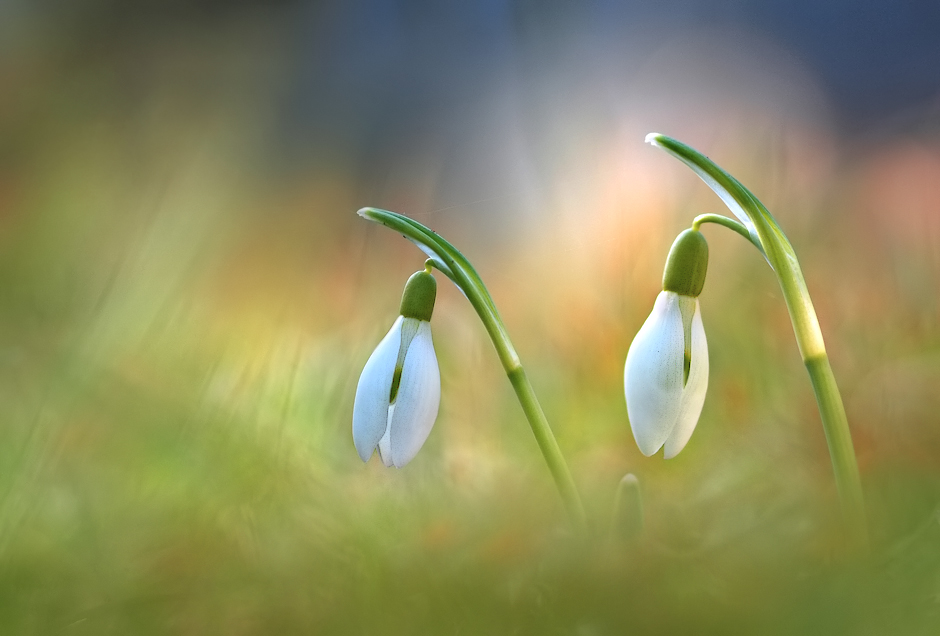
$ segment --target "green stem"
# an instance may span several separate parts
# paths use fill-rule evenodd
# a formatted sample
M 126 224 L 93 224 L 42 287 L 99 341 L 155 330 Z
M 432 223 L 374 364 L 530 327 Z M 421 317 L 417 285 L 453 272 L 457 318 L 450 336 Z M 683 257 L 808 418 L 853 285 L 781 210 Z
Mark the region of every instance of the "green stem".
M 857 530 L 853 534 L 853 542 L 859 549 L 867 549 L 868 540 L 863 495 L 859 478 L 857 463 L 851 438 L 848 432 L 846 416 L 842 400 L 827 355 L 822 356 L 804 361 L 813 385 L 829 447 L 833 465 L 840 467 L 836 472 L 838 489 L 843 500 L 843 510 L 845 519 L 850 528 Z M 844 426 L 845 434 L 841 433 Z
M 693 169 L 725 203 L 741 223 L 715 215 L 698 216 L 694 223 L 716 222 L 746 236 L 762 253 L 776 274 L 791 320 L 798 346 L 812 383 L 828 445 L 848 540 L 853 549 L 864 552 L 868 546 L 868 534 L 860 476 L 843 403 L 826 353 L 821 329 L 794 249 L 772 215 L 752 193 L 733 177 L 693 148 L 664 135 L 649 134 L 646 141 L 667 151 Z
M 375 208 L 363 208 L 357 213 L 366 219 L 383 225 L 400 233 L 413 242 L 430 257 L 430 262 L 455 283 L 468 299 L 480 318 L 495 347 L 501 363 L 507 374 L 572 521 L 579 530 L 587 531 L 587 520 L 581 500 L 566 462 L 502 321 L 491 296 L 476 271 L 469 262 L 454 246 L 425 226 L 403 215 Z
M 699 231 L 702 224 L 707 223 L 717 224 L 729 228 L 742 236 L 762 251 L 760 244 L 756 243 L 745 226 L 739 222 L 722 215 L 714 214 L 702 214 L 694 218 L 691 228 L 696 231 Z

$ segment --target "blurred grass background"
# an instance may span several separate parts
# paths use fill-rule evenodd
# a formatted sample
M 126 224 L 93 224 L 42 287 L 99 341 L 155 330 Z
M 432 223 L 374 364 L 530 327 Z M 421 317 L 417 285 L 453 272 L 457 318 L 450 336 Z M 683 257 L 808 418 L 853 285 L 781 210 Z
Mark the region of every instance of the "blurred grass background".
M 940 105 L 936 77 L 938 15 L 927 6 L 872 3 L 840 11 L 807 3 L 707 3 L 647 9 L 630 3 L 486 3 L 467 7 L 374 0 L 341 4 L 233 2 L 7 2 L 0 14 L 0 634 L 536 634 L 703 633 L 934 634 L 940 624 Z M 641 457 L 633 442 L 623 401 L 622 368 L 628 345 L 652 307 L 671 240 L 697 213 L 724 212 L 718 199 L 679 163 L 641 143 L 655 129 L 699 147 L 750 187 L 776 215 L 801 256 L 852 426 L 871 518 L 873 556 L 858 563 L 842 556 L 831 466 L 811 391 L 773 275 L 747 243 L 721 228 L 706 227 L 713 259 L 701 306 L 710 344 L 711 382 L 701 421 L 687 449 L 675 460 Z M 350 436 L 352 402 L 361 366 L 396 316 L 402 284 L 424 261 L 413 245 L 354 216 L 366 204 L 398 211 L 428 224 L 465 251 L 492 291 L 602 537 L 617 483 L 627 471 L 640 477 L 647 525 L 636 541 L 584 546 L 572 538 L 541 457 L 484 332 L 462 295 L 443 279 L 432 327 L 442 372 L 442 411 L 424 450 L 401 472 L 358 461 Z

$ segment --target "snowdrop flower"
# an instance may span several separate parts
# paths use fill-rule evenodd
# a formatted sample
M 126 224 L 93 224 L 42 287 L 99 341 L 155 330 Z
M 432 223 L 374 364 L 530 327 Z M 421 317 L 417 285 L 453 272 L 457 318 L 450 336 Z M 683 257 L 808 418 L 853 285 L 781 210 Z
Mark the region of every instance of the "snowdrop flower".
M 436 296 L 436 281 L 429 271 L 421 271 L 412 275 L 406 284 L 401 301 L 400 315 L 367 361 L 360 377 L 354 402 L 352 430 L 355 447 L 361 459 L 368 462 L 377 446 L 381 460 L 387 466 L 402 467 L 412 460 L 427 439 L 438 413 L 440 398 L 440 375 L 429 324 Z
M 703 406 L 708 382 L 708 352 L 698 298 L 704 284 L 708 258 L 708 246 L 701 232 L 689 229 L 678 236 L 669 253 L 663 279 L 663 290 L 657 298 L 651 314 L 633 340 L 626 359 L 624 381 L 628 414 L 634 437 L 641 452 L 650 457 L 663 447 L 666 460 L 674 457 L 685 447 L 695 428 Z

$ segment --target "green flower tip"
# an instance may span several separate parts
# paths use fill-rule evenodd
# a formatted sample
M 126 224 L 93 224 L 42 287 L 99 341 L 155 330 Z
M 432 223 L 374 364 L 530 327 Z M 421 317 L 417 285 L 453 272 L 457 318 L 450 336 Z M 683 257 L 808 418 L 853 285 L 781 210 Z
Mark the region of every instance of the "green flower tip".
M 430 321 L 433 311 L 436 295 L 437 286 L 436 279 L 425 269 L 412 275 L 406 283 L 403 293 L 400 308 L 400 314 L 407 318 L 412 318 L 424 321 Z
M 664 272 L 663 279 L 663 290 L 694 298 L 699 296 L 704 286 L 708 262 L 708 245 L 703 235 L 698 230 L 688 229 L 678 235 L 670 250 Z

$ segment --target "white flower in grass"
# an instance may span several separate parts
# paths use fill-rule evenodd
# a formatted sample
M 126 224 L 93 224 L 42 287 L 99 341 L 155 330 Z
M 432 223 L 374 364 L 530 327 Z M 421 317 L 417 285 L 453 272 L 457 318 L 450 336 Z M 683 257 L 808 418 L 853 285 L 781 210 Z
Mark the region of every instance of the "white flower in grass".
M 401 468 L 414 458 L 428 437 L 438 414 L 441 390 L 439 369 L 432 341 L 430 323 L 436 292 L 436 281 L 430 273 L 423 271 L 413 275 L 406 285 L 402 299 L 400 315 L 367 361 L 359 380 L 353 410 L 353 438 L 356 449 L 362 461 L 368 461 L 377 447 L 384 465 Z
M 708 381 L 708 353 L 698 297 L 703 287 L 707 265 L 708 249 L 704 237 L 698 231 L 686 230 L 676 240 L 667 259 L 662 291 L 657 298 L 652 312 L 634 339 L 626 359 L 624 381 L 628 413 L 633 434 L 639 448 L 644 455 L 651 456 L 664 447 L 665 459 L 673 458 L 684 448 L 693 433 L 703 407 Z

